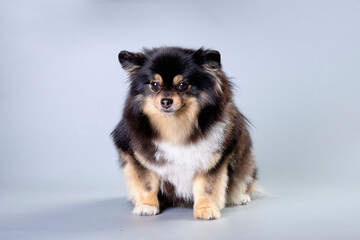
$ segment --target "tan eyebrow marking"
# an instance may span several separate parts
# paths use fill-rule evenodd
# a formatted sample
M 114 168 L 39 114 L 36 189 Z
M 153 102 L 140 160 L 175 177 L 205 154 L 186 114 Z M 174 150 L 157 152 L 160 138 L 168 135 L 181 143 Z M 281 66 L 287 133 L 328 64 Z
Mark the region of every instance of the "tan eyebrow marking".
M 173 79 L 173 83 L 175 86 L 179 84 L 183 79 L 183 76 L 181 75 L 176 75 Z
M 160 83 L 160 85 L 163 85 L 163 80 L 160 74 L 155 74 L 154 76 L 154 80 Z

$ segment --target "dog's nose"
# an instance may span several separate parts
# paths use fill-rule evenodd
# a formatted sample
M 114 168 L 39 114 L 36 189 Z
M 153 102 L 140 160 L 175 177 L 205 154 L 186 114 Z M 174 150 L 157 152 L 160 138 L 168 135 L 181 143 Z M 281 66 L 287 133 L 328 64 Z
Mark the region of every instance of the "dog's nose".
M 170 108 L 173 102 L 173 100 L 169 98 L 165 98 L 161 99 L 161 106 L 166 109 Z

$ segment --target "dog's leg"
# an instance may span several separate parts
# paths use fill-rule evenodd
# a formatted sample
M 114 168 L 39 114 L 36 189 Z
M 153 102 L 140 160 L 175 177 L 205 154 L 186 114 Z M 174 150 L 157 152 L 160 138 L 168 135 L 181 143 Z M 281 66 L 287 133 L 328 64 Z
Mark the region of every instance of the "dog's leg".
M 129 192 L 129 198 L 135 205 L 133 212 L 136 215 L 145 215 L 149 216 L 158 214 L 160 210 L 159 207 L 158 195 L 159 187 L 160 183 L 159 178 L 156 174 L 140 165 L 139 163 L 136 163 L 134 159 L 128 159 L 124 167 L 124 176 L 126 180 L 126 184 Z M 127 158 L 133 158 L 129 155 L 126 155 Z
M 227 197 L 227 205 L 231 206 L 236 205 L 245 205 L 251 201 L 250 195 L 251 189 L 247 190 L 249 188 L 248 185 L 247 181 L 242 180 L 244 181 L 237 183 L 237 185 L 232 187 L 230 192 Z
M 210 220 L 211 219 L 217 219 L 221 217 L 220 210 L 225 207 L 226 197 L 226 188 L 228 180 L 227 171 L 227 164 L 223 163 L 220 168 L 214 169 L 204 174 L 199 174 L 194 177 L 193 182 L 194 206 L 194 218 Z
M 254 191 L 256 187 L 257 175 L 257 170 L 254 165 L 254 159 L 251 154 L 248 159 L 244 162 L 248 165 L 241 165 L 242 168 L 233 171 L 233 174 L 237 174 L 230 176 L 231 181 L 229 181 L 227 192 L 227 196 L 226 205 L 230 206 L 233 205 L 245 205 L 251 201 L 250 193 Z

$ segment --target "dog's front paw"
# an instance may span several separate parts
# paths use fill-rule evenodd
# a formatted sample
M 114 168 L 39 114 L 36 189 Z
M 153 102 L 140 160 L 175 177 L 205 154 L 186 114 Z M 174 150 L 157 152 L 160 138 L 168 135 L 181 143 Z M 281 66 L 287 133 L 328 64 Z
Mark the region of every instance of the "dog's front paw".
M 207 207 L 195 208 L 194 209 L 194 218 L 200 219 L 207 220 L 219 219 L 221 216 L 220 210 L 217 207 L 213 206 L 205 206 Z
M 239 196 L 240 203 L 241 205 L 245 205 L 249 202 L 251 201 L 250 195 L 246 193 L 242 194 Z
M 133 210 L 133 214 L 143 216 L 151 216 L 159 214 L 159 207 L 148 205 L 140 204 L 142 205 L 135 206 L 135 208 Z

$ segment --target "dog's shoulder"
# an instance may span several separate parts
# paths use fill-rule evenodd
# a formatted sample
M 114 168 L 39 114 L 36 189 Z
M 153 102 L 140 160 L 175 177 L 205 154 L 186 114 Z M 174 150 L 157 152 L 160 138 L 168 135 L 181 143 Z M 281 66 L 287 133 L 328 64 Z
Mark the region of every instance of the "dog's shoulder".
M 117 125 L 113 131 L 112 131 L 111 135 L 115 144 L 117 148 L 125 152 L 129 152 L 131 153 L 132 151 L 130 143 L 130 135 L 127 127 L 124 120 L 121 120 Z

